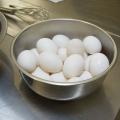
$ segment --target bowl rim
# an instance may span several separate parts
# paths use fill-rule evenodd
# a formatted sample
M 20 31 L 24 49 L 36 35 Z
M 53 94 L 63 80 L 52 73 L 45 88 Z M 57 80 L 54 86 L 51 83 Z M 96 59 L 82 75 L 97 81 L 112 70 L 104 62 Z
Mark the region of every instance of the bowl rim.
M 1 12 L 0 11 L 0 16 L 2 20 L 1 19 L 1 23 L 5 26 L 2 27 L 5 27 L 1 29 L 2 34 L 0 36 L 0 43 L 3 41 L 7 32 L 8 25 L 7 20 L 3 13 Z
M 26 75 L 34 80 L 38 82 L 40 82 L 53 85 L 62 86 L 70 86 L 75 85 L 88 83 L 94 81 L 95 81 L 106 74 L 115 64 L 117 57 L 117 47 L 114 40 L 105 30 L 98 26 L 92 23 L 82 20 L 78 19 L 64 18 L 57 18 L 55 19 L 50 19 L 42 21 L 37 22 L 33 24 L 29 25 L 22 30 L 19 34 L 17 34 L 13 41 L 11 45 L 11 56 L 13 60 L 13 61 L 19 70 Z M 33 26 L 38 24 L 52 21 L 62 21 L 60 20 L 64 21 L 68 21 L 81 22 L 85 24 L 87 24 L 97 28 L 99 30 L 105 33 L 111 40 L 113 44 L 114 54 L 113 59 L 111 63 L 107 69 L 103 72 L 89 79 L 81 81 L 69 82 L 60 82 L 52 81 L 40 78 L 38 78 L 29 73 L 20 66 L 17 62 L 16 58 L 15 58 L 13 49 L 16 41 L 17 41 L 17 38 L 27 30 Z

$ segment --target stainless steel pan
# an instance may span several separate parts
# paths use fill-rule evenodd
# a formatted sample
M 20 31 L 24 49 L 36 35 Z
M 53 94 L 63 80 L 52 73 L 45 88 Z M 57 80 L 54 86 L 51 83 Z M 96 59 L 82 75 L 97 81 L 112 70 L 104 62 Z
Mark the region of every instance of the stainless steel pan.
M 52 20 L 48 20 L 34 24 L 28 27 L 21 32 L 15 39 L 12 44 L 11 51 L 12 57 L 15 63 L 20 71 L 22 77 L 29 87 L 34 91 L 40 95 L 45 97 L 48 98 L 56 100 L 69 100 L 73 99 L 80 98 L 89 94 L 96 90 L 102 83 L 104 80 L 109 70 L 111 70 L 114 65 L 116 61 L 117 55 L 117 49 L 114 41 L 109 34 L 102 29 L 97 26 L 87 22 L 81 20 L 69 19 L 56 19 Z M 56 34 L 64 34 L 72 38 L 78 37 L 82 39 L 83 38 L 88 35 L 94 35 L 100 39 L 103 46 L 103 51 L 108 57 L 110 61 L 110 66 L 107 70 L 100 74 L 88 80 L 68 83 L 69 82 L 64 83 L 58 82 L 54 82 L 36 78 L 21 68 L 18 64 L 16 60 L 18 55 L 22 50 L 34 48 L 37 41 L 37 40 L 43 37 L 51 37 Z

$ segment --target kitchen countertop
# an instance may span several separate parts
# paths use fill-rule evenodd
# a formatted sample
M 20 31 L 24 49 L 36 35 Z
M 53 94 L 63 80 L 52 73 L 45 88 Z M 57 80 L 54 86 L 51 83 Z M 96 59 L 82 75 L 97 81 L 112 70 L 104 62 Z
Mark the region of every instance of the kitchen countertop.
M 118 49 L 118 59 L 116 64 L 112 71 L 108 75 L 103 84 L 101 88 L 94 93 L 83 99 L 74 101 L 64 102 L 59 102 L 46 99 L 36 94 L 28 88 L 21 78 L 17 69 L 12 61 L 10 54 L 10 47 L 13 40 L 13 36 L 14 36 L 24 28 L 22 27 L 19 29 L 14 29 L 20 27 L 16 24 L 13 24 L 14 22 L 8 19 L 9 21 L 9 29 L 4 41 L 0 45 L 0 59 L 1 57 L 0 64 L 0 120 L 37 120 L 41 119 L 46 120 L 114 120 L 115 117 L 120 107 L 120 93 L 119 95 L 120 85 L 119 73 L 120 65 L 120 21 L 119 22 L 120 16 L 118 13 L 120 9 L 120 1 L 116 0 L 109 0 L 104 1 L 104 0 L 99 1 L 95 0 L 91 0 L 91 2 L 88 0 L 65 0 L 62 2 L 56 4 L 48 1 L 49 0 L 34 0 L 34 2 L 31 0 L 20 0 L 24 5 L 27 4 L 34 6 L 39 5 L 45 7 L 48 11 L 51 18 L 57 18 L 61 17 L 76 18 L 88 21 L 98 25 L 106 30 L 111 34 L 115 41 L 117 45 Z M 1 0 L 1 5 L 5 5 L 5 0 L 2 2 Z M 17 33 L 12 34 L 13 29 Z M 8 4 L 13 4 L 10 0 Z

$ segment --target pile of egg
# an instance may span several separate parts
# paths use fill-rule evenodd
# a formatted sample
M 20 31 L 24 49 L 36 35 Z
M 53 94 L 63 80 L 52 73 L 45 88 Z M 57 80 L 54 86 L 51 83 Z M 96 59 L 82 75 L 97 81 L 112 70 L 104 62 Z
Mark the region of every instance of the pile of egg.
M 36 48 L 34 48 L 30 50 L 25 50 L 21 52 L 18 56 L 17 61 L 20 66 L 25 70 L 30 73 L 34 76 L 41 79 L 53 81 L 58 82 L 72 82 L 85 80 L 89 79 L 106 70 L 109 66 L 109 61 L 107 57 L 107 56 L 102 53 L 100 53 L 102 49 L 102 45 L 99 39 L 94 36 L 87 36 L 82 40 L 78 39 L 80 38 L 75 38 L 70 40 L 67 36 L 57 34 L 59 35 L 54 35 L 52 39 L 48 38 L 42 38 L 38 40 L 36 44 Z

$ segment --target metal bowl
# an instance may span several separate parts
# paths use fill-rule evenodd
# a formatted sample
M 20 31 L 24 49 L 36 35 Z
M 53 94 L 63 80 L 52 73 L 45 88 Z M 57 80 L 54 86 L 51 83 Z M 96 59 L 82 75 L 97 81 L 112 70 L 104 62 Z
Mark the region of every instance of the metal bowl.
M 110 69 L 111 70 L 115 63 L 117 55 L 117 49 L 114 41 L 109 34 L 102 29 L 95 25 L 81 20 L 71 19 L 55 19 L 51 20 L 48 20 L 34 24 L 28 27 L 21 32 L 15 39 L 12 44 L 11 51 L 12 57 L 14 62 L 17 66 L 23 79 L 32 90 L 40 95 L 50 99 L 59 100 L 70 100 L 83 97 L 93 92 L 94 91 L 101 85 L 105 78 L 105 77 Z M 76 82 L 64 82 L 66 83 L 59 82 L 55 82 L 37 78 L 33 76 L 29 73 L 22 69 L 20 65 L 18 64 L 16 60 L 18 55 L 21 51 L 35 47 L 37 40 L 43 37 L 48 37 L 52 38 L 54 34 L 64 34 L 70 37 L 71 38 L 79 38 L 83 39 L 85 36 L 89 35 L 93 35 L 99 38 L 100 39 L 103 46 L 103 52 L 106 54 L 110 61 L 110 65 L 108 69 L 102 73 L 88 80 Z

